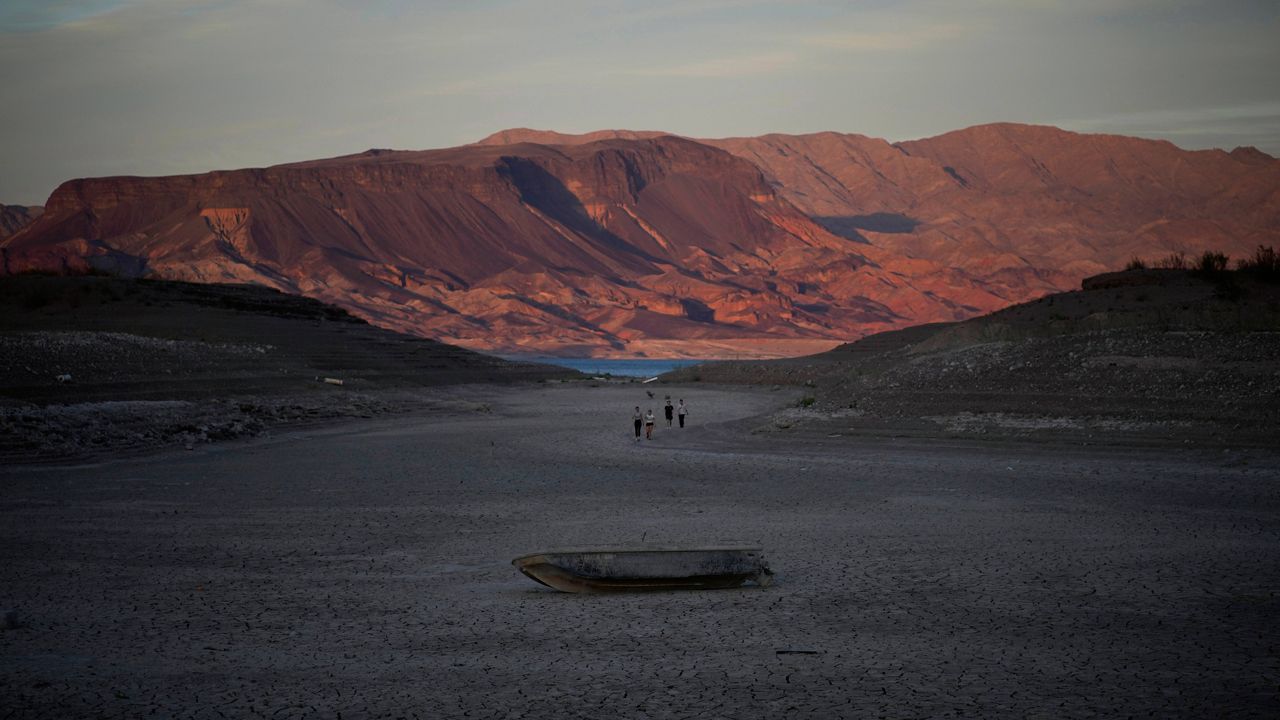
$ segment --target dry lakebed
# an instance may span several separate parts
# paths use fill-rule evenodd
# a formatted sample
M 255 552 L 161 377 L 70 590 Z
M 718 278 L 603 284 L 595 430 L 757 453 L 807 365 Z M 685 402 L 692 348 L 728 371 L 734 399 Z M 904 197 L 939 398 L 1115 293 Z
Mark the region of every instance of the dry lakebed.
M 768 388 L 533 383 L 503 387 L 462 385 L 447 391 L 486 411 L 437 411 L 301 428 L 271 436 L 92 462 L 0 466 L 0 607 L 8 611 L 0 639 L 0 717 L 422 717 L 522 718 L 971 717 L 1274 717 L 1280 702 L 1280 463 L 1267 447 L 1142 447 L 1003 439 L 873 435 L 778 429 L 769 417 L 796 398 Z M 763 547 L 777 578 L 772 588 L 572 596 L 551 591 L 519 575 L 510 558 L 549 547 L 643 541 L 651 542 L 755 541 Z M 659 402 L 667 391 L 690 404 L 690 427 L 666 429 Z M 634 442 L 629 415 L 637 403 L 660 414 L 654 440 Z

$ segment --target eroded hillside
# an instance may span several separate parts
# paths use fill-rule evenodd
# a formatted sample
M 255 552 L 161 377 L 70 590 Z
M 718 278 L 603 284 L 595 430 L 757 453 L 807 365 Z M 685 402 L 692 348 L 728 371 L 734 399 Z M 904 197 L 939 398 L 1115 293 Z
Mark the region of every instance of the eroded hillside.
M 1069 438 L 1086 444 L 1118 441 L 1274 445 L 1280 437 L 1280 285 L 1246 273 L 1148 270 L 1108 274 L 1087 280 L 1083 290 L 1053 295 L 965 322 L 924 326 L 872 336 L 816 356 L 767 362 L 706 364 L 664 376 L 664 380 L 803 385 L 807 394 L 799 406 L 776 417 L 769 429 L 807 428 L 829 434 L 883 434 Z

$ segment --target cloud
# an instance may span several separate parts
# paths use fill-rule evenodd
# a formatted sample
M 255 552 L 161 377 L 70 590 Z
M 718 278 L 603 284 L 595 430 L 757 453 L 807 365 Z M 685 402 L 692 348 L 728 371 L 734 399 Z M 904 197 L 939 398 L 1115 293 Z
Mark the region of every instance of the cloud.
M 1085 125 L 1108 126 L 1149 126 L 1174 127 L 1190 124 L 1197 124 L 1254 119 L 1273 119 L 1280 116 L 1280 101 L 1249 104 L 1206 107 L 1152 110 L 1112 114 L 1079 120 L 1067 121 Z
M 86 19 L 112 13 L 136 0 L 7 0 L 0 8 L 0 33 L 38 32 L 62 25 L 82 21 Z
M 721 18 L 727 13 L 737 13 L 769 4 L 767 0 L 679 0 L 675 2 L 662 2 L 649 0 L 629 6 L 610 5 L 606 7 L 611 21 L 628 25 L 634 25 L 642 23 L 684 21 L 702 16 Z
M 1051 123 L 1074 131 L 1146 136 L 1164 138 L 1188 148 L 1221 147 L 1228 145 L 1255 145 L 1274 150 L 1280 143 L 1280 102 L 1270 101 L 1255 103 L 1151 110 L 1108 114 L 1090 117 L 1062 119 Z
M 810 35 L 801 39 L 804 44 L 817 47 L 847 51 L 869 52 L 884 51 L 904 51 L 933 46 L 943 42 L 954 40 L 971 33 L 971 27 L 960 24 L 948 23 L 904 30 L 890 30 L 859 32 L 839 32 Z
M 800 59 L 796 54 L 789 52 L 772 52 L 752 55 L 712 58 L 683 64 L 664 67 L 644 68 L 622 71 L 626 74 L 648 77 L 691 78 L 712 78 L 751 77 L 777 72 L 796 66 Z

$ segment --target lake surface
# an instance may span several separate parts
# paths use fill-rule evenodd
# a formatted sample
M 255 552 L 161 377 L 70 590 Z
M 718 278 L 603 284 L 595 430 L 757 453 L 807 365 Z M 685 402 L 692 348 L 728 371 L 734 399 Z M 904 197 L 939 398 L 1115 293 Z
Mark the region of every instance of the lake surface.
M 650 378 L 674 370 L 708 361 L 685 359 L 621 359 L 575 358 L 523 357 L 512 357 L 508 359 L 530 361 L 567 367 L 591 375 L 611 375 L 615 377 L 635 377 Z

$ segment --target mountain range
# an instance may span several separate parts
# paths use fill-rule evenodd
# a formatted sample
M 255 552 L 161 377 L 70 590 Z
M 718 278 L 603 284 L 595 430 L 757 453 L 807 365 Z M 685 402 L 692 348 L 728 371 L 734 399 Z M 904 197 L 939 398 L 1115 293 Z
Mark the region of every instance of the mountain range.
M 659 132 L 607 130 L 581 136 L 514 128 L 462 147 L 422 151 L 370 150 L 356 155 L 263 168 L 155 178 L 121 177 L 71 180 L 54 191 L 40 216 L 0 242 L 0 272 L 94 270 L 204 282 L 253 282 L 331 302 L 382 326 L 486 351 L 506 353 L 723 357 L 778 356 L 825 349 L 866 334 L 926 322 L 958 320 L 1077 286 L 1083 277 L 1119 267 L 1130 259 L 1212 249 L 1238 256 L 1280 241 L 1280 161 L 1254 149 L 1186 151 L 1166 142 L 1110 135 L 1083 135 L 1043 126 L 996 124 L 900 143 L 841 133 L 694 140 Z
M 0 241 L 34 221 L 44 209 L 40 206 L 0 205 Z

